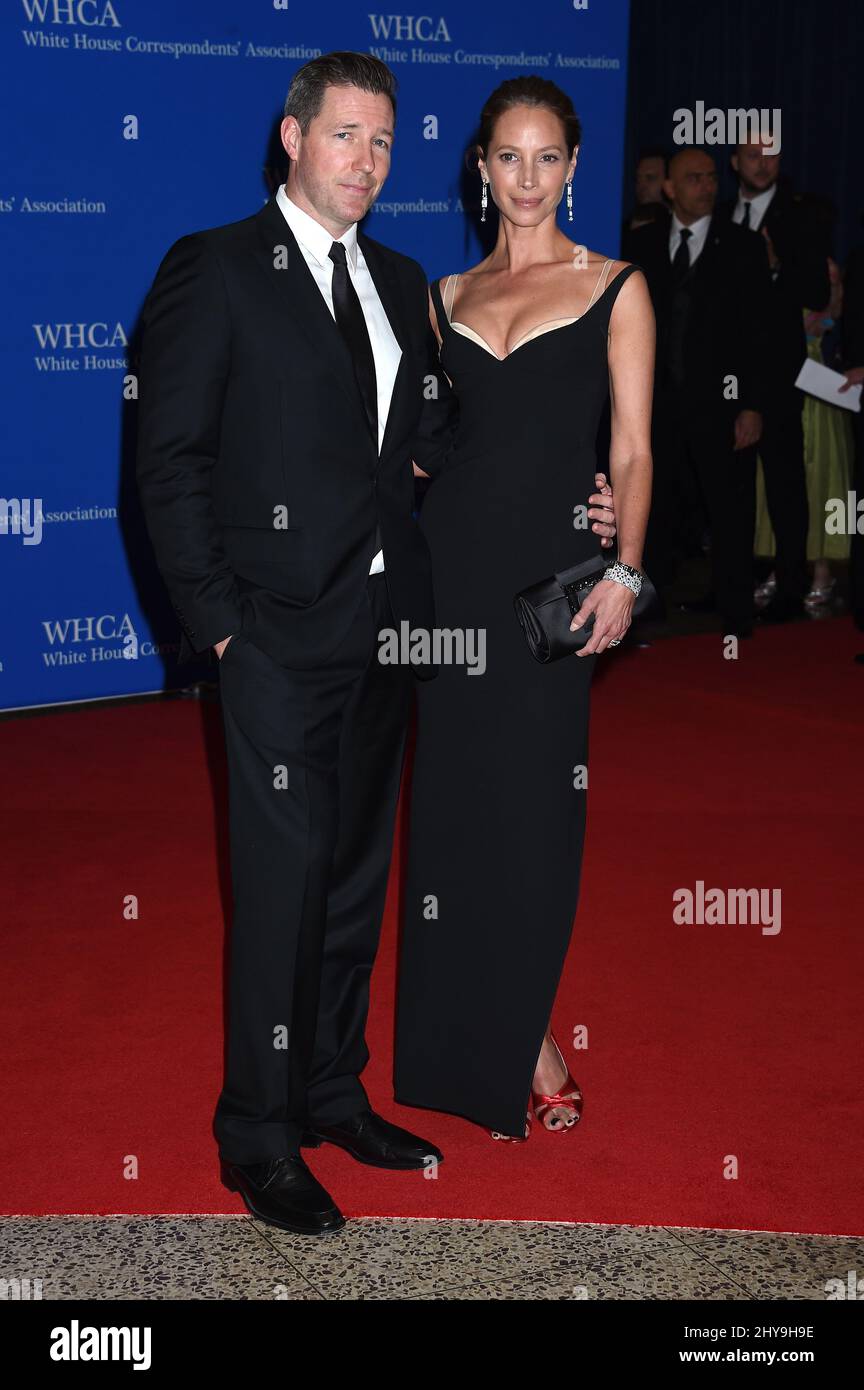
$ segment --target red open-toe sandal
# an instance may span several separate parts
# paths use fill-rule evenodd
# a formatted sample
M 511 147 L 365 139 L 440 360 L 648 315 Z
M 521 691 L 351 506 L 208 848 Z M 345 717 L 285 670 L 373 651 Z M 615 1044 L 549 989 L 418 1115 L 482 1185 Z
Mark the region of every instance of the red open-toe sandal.
M 539 1122 L 550 1132 L 566 1131 L 574 1127 L 581 1117 L 583 1101 L 581 1089 L 571 1075 L 553 1035 L 550 1035 L 565 1071 L 566 1077 L 557 1093 L 548 1096 L 532 1089 L 532 1100 L 535 1114 Z M 572 1118 L 556 1124 L 547 1124 L 544 1117 L 557 1106 L 572 1112 Z

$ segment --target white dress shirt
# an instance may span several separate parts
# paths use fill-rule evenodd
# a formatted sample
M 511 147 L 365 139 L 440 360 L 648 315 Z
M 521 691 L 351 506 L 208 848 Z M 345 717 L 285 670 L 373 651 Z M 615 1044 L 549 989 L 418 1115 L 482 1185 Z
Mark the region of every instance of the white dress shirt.
M 743 222 L 745 205 L 749 200 L 750 208 L 750 219 L 749 228 L 754 231 L 758 230 L 776 192 L 776 182 L 767 190 L 748 200 L 744 198 L 739 189 L 739 194 L 732 220 L 739 224 Z
M 711 215 L 706 215 L 689 225 L 691 235 L 687 240 L 690 266 L 693 266 L 704 248 L 711 220 Z M 674 212 L 671 221 L 669 236 L 669 250 L 670 262 L 674 257 L 680 244 L 680 235 L 683 224 Z
M 280 185 L 276 195 L 277 202 L 334 320 L 335 316 L 332 293 L 332 277 L 334 266 L 329 253 L 334 240 L 339 240 L 345 247 L 349 275 L 360 302 L 370 339 L 375 365 L 377 393 L 378 445 L 380 451 L 401 354 L 401 350 L 388 320 L 357 238 L 357 223 L 352 224 L 339 238 L 334 238 L 322 224 L 292 201 Z M 379 551 L 372 560 L 369 574 L 382 572 L 384 568 L 383 551 Z

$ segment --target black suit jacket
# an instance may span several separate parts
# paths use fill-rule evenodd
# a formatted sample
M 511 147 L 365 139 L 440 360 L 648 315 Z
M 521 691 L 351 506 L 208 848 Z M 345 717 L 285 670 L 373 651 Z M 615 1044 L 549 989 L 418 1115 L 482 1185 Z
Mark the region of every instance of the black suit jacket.
M 138 483 L 149 532 L 182 632 L 179 660 L 185 663 L 232 633 L 245 632 L 280 664 L 304 668 L 316 665 L 340 644 L 364 596 L 379 521 L 393 616 L 425 629 L 435 625 L 429 554 L 415 518 L 412 461 L 433 474 L 449 444 L 454 422 L 454 398 L 441 368 L 429 320 L 426 278 L 420 264 L 359 233 L 359 244 L 402 352 L 380 455 L 370 433 L 347 345 L 273 196 L 258 213 L 239 222 L 182 237 L 165 255 L 144 306 L 139 392 Z
M 798 405 L 803 404 L 803 393 L 794 391 L 794 383 L 806 356 L 806 339 L 803 315 L 805 309 L 816 311 L 825 308 L 831 296 L 827 262 L 830 251 L 830 225 L 821 206 L 794 192 L 786 182 L 779 181 L 774 195 L 756 235 L 762 239 L 762 229 L 767 229 L 780 265 L 771 276 L 767 329 L 769 337 L 768 380 L 772 397 L 793 395 Z M 721 214 L 730 223 L 738 198 L 722 205 Z
M 769 289 L 768 260 L 764 243 L 750 233 L 714 215 L 702 251 L 693 267 L 692 296 L 684 340 L 685 398 L 695 412 L 726 419 L 745 409 L 760 410 L 764 392 L 766 299 Z M 668 384 L 666 373 L 669 360 L 674 292 L 667 225 L 641 227 L 630 233 L 630 256 L 645 272 L 657 320 L 657 368 L 654 381 L 660 395 Z M 737 399 L 727 400 L 723 384 L 731 374 L 738 380 Z

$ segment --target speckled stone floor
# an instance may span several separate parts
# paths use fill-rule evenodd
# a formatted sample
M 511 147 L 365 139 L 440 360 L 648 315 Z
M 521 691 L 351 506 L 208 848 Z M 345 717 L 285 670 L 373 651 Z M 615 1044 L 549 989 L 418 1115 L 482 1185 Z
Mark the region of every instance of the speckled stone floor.
M 826 1300 L 830 1280 L 847 1284 L 852 1271 L 864 1271 L 864 1237 L 826 1237 L 669 1228 L 505 1222 L 356 1219 L 331 1237 L 296 1237 L 248 1217 L 63 1217 L 0 1219 L 0 1296 L 9 1297 L 8 1280 L 40 1281 L 43 1300 L 97 1299 L 214 1300 L 672 1300 Z

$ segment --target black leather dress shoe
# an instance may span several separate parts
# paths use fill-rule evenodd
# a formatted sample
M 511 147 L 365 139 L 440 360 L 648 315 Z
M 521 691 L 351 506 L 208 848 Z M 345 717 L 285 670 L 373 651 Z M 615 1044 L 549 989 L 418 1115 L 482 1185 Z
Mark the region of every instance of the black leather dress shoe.
M 310 1124 L 300 1143 L 305 1147 L 318 1147 L 323 1142 L 329 1142 L 343 1148 L 361 1163 L 382 1168 L 404 1170 L 426 1168 L 431 1158 L 439 1163 L 443 1161 L 443 1154 L 436 1146 L 385 1120 L 370 1109 L 334 1125 Z
M 238 1164 L 222 1160 L 222 1181 L 233 1191 L 239 1191 L 252 1215 L 279 1228 L 300 1234 L 323 1235 L 337 1231 L 345 1225 L 345 1219 L 326 1190 L 309 1170 L 300 1155 L 283 1157 L 256 1164 Z

